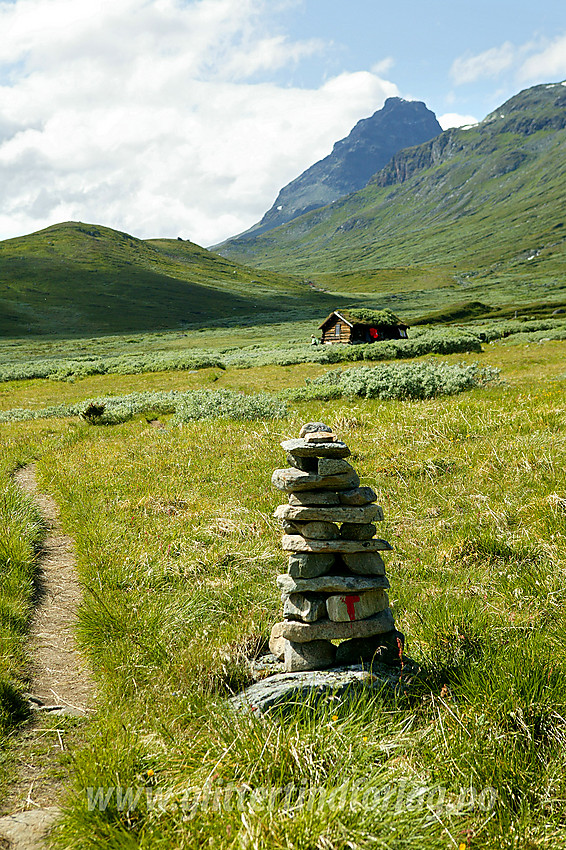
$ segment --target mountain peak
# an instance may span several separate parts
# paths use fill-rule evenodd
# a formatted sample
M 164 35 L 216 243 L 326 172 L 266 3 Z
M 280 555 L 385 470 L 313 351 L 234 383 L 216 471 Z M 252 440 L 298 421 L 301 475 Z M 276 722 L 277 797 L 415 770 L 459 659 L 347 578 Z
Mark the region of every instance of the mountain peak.
M 270 210 L 264 215 L 261 221 L 235 239 L 242 240 L 249 236 L 256 236 L 290 221 L 306 212 L 326 205 L 364 187 L 372 175 L 384 167 L 394 154 L 406 147 L 410 147 L 429 140 L 443 131 L 433 112 L 429 110 L 423 102 L 405 100 L 399 97 L 391 97 L 386 99 L 382 108 L 371 115 L 358 121 L 347 137 L 336 142 L 331 153 L 308 169 L 281 190 Z

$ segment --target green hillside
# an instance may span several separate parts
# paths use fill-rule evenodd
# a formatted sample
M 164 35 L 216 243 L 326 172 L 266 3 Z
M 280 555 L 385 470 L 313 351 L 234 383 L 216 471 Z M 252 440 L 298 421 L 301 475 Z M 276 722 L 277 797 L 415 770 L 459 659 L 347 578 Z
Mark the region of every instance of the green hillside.
M 428 286 L 456 289 L 452 299 L 473 298 L 490 286 L 490 300 L 560 296 L 565 256 L 564 198 L 566 194 L 566 87 L 559 83 L 534 87 L 515 96 L 477 126 L 448 130 L 430 142 L 400 152 L 360 191 L 263 235 L 226 243 L 218 249 L 225 256 L 263 268 L 310 275 L 326 273 L 318 280 L 334 292 L 341 290 L 349 273 L 348 291 L 377 291 L 386 289 L 393 269 L 403 291 L 411 288 L 410 280 L 424 276 Z
M 257 271 L 222 258 L 188 241 L 161 239 L 145 241 L 103 226 L 68 222 L 55 225 L 33 234 L 0 242 L 0 334 L 4 336 L 53 333 L 62 335 L 129 332 L 181 327 L 185 324 L 219 323 L 231 319 L 248 321 L 257 315 L 301 309 L 316 316 L 334 306 L 334 301 L 285 275 Z
M 102 226 L 68 222 L 22 237 L 0 242 L 0 336 L 32 335 L 88 336 L 195 327 L 321 319 L 333 309 L 353 304 L 371 309 L 389 308 L 407 320 L 472 302 L 503 308 L 511 315 L 529 305 L 547 312 L 566 303 L 564 200 L 566 193 L 566 85 L 540 85 L 518 94 L 476 126 L 445 131 L 430 142 L 399 152 L 362 190 L 261 235 L 228 241 L 215 254 L 187 241 L 168 239 L 144 240 Z

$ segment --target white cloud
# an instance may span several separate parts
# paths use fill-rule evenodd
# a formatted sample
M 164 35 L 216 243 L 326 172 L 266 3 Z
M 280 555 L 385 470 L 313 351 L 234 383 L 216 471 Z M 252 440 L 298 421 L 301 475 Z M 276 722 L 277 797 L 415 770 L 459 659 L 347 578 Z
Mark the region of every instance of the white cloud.
M 478 124 L 478 119 L 471 115 L 464 115 L 456 113 L 446 113 L 440 116 L 437 116 L 437 119 L 443 130 L 444 130 L 454 127 L 460 127 Z
M 58 0 L 0 0 L 0 178 L 3 189 L 0 238 L 29 232 L 59 220 L 72 219 L 102 223 L 143 236 L 182 236 L 207 245 L 247 228 L 261 217 L 283 185 L 331 149 L 333 142 L 347 134 L 355 122 L 381 106 L 385 98 L 399 94 L 396 86 L 371 72 L 344 73 L 313 89 L 284 87 L 272 81 L 274 72 L 324 49 L 320 41 L 290 42 L 269 27 L 270 15 L 280 0 Z
M 371 72 L 379 76 L 388 73 L 395 64 L 394 58 L 390 56 L 385 58 L 374 64 L 371 68 Z
M 538 51 L 527 58 L 520 69 L 519 76 L 524 81 L 552 81 L 564 79 L 566 75 L 566 35 L 562 35 Z
M 450 75 L 456 85 L 474 82 L 483 77 L 495 77 L 512 66 L 516 58 L 517 48 L 509 42 L 505 42 L 502 46 L 491 48 L 477 55 L 467 54 L 456 59 L 451 66 Z
M 477 82 L 480 78 L 497 78 L 506 75 L 517 85 L 526 83 L 534 84 L 560 80 L 566 77 L 566 34 L 562 34 L 553 40 L 534 38 L 518 46 L 508 42 L 475 55 L 469 54 L 459 57 L 453 62 L 450 73 L 455 85 Z

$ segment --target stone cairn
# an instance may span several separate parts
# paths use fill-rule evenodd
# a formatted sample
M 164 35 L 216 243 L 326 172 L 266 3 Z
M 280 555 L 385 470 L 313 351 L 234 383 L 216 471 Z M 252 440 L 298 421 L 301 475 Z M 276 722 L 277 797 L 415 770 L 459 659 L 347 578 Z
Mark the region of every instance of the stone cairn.
M 374 537 L 376 530 L 374 522 L 383 520 L 382 509 L 374 503 L 378 497 L 371 487 L 361 487 L 357 473 L 345 459 L 352 452 L 323 422 L 303 424 L 299 438 L 281 443 L 292 468 L 274 470 L 272 481 L 273 485 L 288 494 L 288 504 L 280 505 L 275 512 L 283 527 L 282 547 L 289 555 L 288 573 L 278 576 L 277 583 L 282 593 L 284 620 L 273 627 L 270 642 L 270 651 L 285 663 L 285 672 L 317 670 L 374 661 L 390 664 L 402 664 L 404 637 L 395 628 L 387 594 L 389 584 L 380 552 L 392 549 L 388 542 Z

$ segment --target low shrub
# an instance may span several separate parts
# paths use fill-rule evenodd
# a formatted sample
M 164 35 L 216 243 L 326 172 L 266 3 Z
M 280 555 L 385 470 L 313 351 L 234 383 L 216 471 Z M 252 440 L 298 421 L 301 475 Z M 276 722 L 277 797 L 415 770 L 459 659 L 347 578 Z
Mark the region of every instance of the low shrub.
M 78 416 L 93 425 L 112 425 L 127 421 L 139 415 L 149 415 L 156 416 L 177 413 L 176 421 L 180 423 L 191 420 L 223 418 L 244 419 L 278 418 L 286 415 L 286 407 L 283 401 L 275 396 L 265 393 L 247 394 L 229 390 L 206 390 L 131 393 L 124 396 L 113 396 L 90 399 L 71 405 L 59 405 L 36 410 L 20 408 L 0 412 L 0 423 L 39 419 Z
M 542 332 L 553 339 L 563 339 L 566 332 L 566 322 L 549 319 L 545 320 L 523 320 L 518 319 L 500 321 L 468 326 L 468 330 L 480 337 L 483 341 L 488 342 L 517 335 L 536 334 Z
M 477 334 L 460 330 L 441 329 L 420 331 L 415 338 L 390 340 L 377 343 L 354 345 L 322 345 L 316 346 L 306 345 L 272 349 L 247 348 L 223 353 L 223 359 L 226 365 L 238 368 L 269 365 L 294 365 L 302 362 L 333 363 L 368 360 L 372 361 L 381 360 L 408 359 L 432 353 L 445 354 L 481 351 L 481 341 Z
M 284 417 L 287 413 L 286 404 L 275 396 L 267 393 L 260 393 L 249 395 L 239 392 L 224 389 L 220 390 L 210 390 L 204 389 L 185 394 L 176 407 L 176 421 L 181 423 L 193 420 L 222 418 L 241 419 L 247 420 Z
M 47 418 L 62 418 L 75 415 L 73 406 L 61 404 L 49 406 L 41 409 L 15 408 L 4 411 L 0 411 L 0 423 L 15 422 Z
M 70 406 L 68 415 L 77 415 L 94 425 L 112 425 L 127 421 L 138 415 L 146 414 L 150 412 L 155 415 L 163 415 L 176 412 L 177 400 L 186 394 L 174 391 L 152 392 L 148 391 L 128 394 L 124 396 L 113 396 L 87 400 L 75 405 Z
M 440 395 L 451 395 L 499 381 L 500 370 L 492 367 L 475 364 L 453 364 L 442 362 L 422 362 L 413 364 L 390 364 L 374 367 L 362 366 L 344 370 L 334 370 L 314 379 L 307 379 L 307 388 L 290 391 L 284 397 L 294 400 L 335 398 L 345 396 L 359 396 L 367 398 L 392 399 L 425 399 Z
M 63 380 L 78 379 L 100 374 L 135 374 L 162 371 L 182 371 L 209 368 L 226 369 L 222 360 L 205 352 L 192 350 L 172 353 L 153 353 L 146 356 L 136 355 L 113 356 L 101 358 L 65 359 L 46 359 L 0 366 L 0 382 L 46 378 L 54 380 Z

